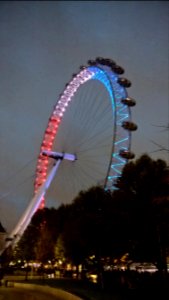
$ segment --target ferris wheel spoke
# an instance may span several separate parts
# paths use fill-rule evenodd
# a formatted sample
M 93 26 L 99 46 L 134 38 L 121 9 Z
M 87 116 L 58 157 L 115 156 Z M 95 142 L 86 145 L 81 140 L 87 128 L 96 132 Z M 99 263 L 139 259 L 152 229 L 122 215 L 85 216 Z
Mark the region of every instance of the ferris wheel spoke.
M 106 138 L 109 138 L 110 140 L 110 136 L 109 130 L 111 133 L 111 137 L 112 135 L 111 129 L 110 131 L 108 127 L 107 129 L 106 122 L 110 122 L 110 117 L 108 117 L 105 121 L 105 125 L 103 122 L 101 126 L 99 123 L 100 122 L 94 123 L 98 125 L 97 131 L 95 134 L 94 130 L 96 129 L 95 125 L 93 129 L 92 127 L 90 131 L 89 129 L 89 133 L 85 135 L 77 145 L 77 148 L 84 147 L 82 146 L 92 141 L 96 141 L 96 145 L 97 144 L 97 140 L 95 140 L 97 136 L 101 137 L 103 135 L 105 139 L 105 137 L 104 134 L 108 132 L 109 134 Z

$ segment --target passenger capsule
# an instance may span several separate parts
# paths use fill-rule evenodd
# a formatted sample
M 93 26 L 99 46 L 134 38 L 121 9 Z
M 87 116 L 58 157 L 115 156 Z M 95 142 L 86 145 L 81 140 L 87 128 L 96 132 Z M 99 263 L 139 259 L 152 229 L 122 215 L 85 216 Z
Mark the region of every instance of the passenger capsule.
M 109 60 L 109 65 L 111 66 L 115 66 L 116 64 L 116 62 L 114 60 L 110 59 Z
M 135 156 L 135 154 L 127 150 L 122 149 L 122 150 L 119 151 L 119 155 L 123 158 L 128 159 L 133 159 Z
M 124 74 L 125 71 L 124 70 L 121 66 L 115 65 L 110 67 L 112 68 L 112 72 L 113 71 L 117 74 L 122 75 L 120 74 Z
M 122 86 L 127 88 L 131 86 L 131 82 L 127 79 L 125 78 L 118 78 L 118 81 L 117 82 Z
M 102 61 L 101 59 L 100 64 L 104 65 L 108 64 L 107 63 L 105 58 L 102 58 Z
M 104 60 L 106 65 L 110 66 L 112 62 L 112 60 L 108 58 L 104 58 L 106 59 Z
M 102 64 L 102 63 L 104 59 L 103 57 L 97 57 L 96 60 L 96 62 Z
M 96 65 L 96 61 L 94 60 L 88 60 L 88 64 L 94 66 L 92 65 Z
M 87 69 L 86 68 L 86 67 L 82 65 L 78 68 L 81 70 Z
M 133 131 L 137 130 L 137 125 L 134 123 L 129 121 L 125 121 L 122 123 L 122 127 L 125 129 L 130 130 L 128 131 Z
M 128 97 L 126 98 L 121 99 L 121 102 L 126 105 L 130 107 L 131 107 L 136 105 L 136 101 L 133 99 Z

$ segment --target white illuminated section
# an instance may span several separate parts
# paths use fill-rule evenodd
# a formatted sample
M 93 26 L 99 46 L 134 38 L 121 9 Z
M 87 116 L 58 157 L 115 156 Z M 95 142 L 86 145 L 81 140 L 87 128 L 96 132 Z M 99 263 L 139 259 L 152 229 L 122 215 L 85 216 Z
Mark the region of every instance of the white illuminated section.
M 42 154 L 52 158 L 56 159 L 56 163 L 53 166 L 49 173 L 45 182 L 41 185 L 39 189 L 30 202 L 26 210 L 17 224 L 8 237 L 8 239 L 5 245 L 4 249 L 1 250 L 0 255 L 10 244 L 14 245 L 19 241 L 30 222 L 32 217 L 39 207 L 42 199 L 45 195 L 53 179 L 56 174 L 60 164 L 63 159 L 70 160 L 68 161 L 73 161 L 77 160 L 76 155 L 67 153 L 55 152 L 46 150 L 42 152 Z
M 58 159 L 64 159 L 72 161 L 78 160 L 77 159 L 76 155 L 67 153 L 54 152 L 52 151 L 44 150 L 43 149 L 42 154 L 51 158 Z

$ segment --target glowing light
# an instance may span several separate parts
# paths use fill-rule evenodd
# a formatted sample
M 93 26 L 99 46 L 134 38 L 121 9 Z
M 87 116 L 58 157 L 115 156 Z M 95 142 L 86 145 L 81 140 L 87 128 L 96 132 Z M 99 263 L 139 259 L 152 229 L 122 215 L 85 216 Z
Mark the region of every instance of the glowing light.
M 124 142 L 128 140 L 128 137 L 125 138 L 115 142 L 115 145 L 117 145 Z

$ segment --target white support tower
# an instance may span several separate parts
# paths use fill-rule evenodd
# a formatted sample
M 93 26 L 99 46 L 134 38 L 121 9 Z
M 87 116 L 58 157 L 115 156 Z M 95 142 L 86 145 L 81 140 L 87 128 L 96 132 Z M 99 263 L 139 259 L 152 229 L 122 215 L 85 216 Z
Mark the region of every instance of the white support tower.
M 69 160 L 70 161 L 74 161 L 77 159 L 75 155 L 74 154 L 64 153 L 49 151 L 43 151 L 42 154 L 49 157 L 54 158 L 56 161 L 53 166 L 48 175 L 46 180 L 40 187 L 37 192 L 31 200 L 27 208 L 23 214 L 19 221 L 15 227 L 9 235 L 6 240 L 6 242 L 3 249 L 0 252 L 0 256 L 4 251 L 4 250 L 10 246 L 11 245 L 13 246 L 19 241 L 30 222 L 32 217 L 39 207 L 42 199 L 45 195 L 53 179 L 56 174 L 60 164 L 63 159 Z

